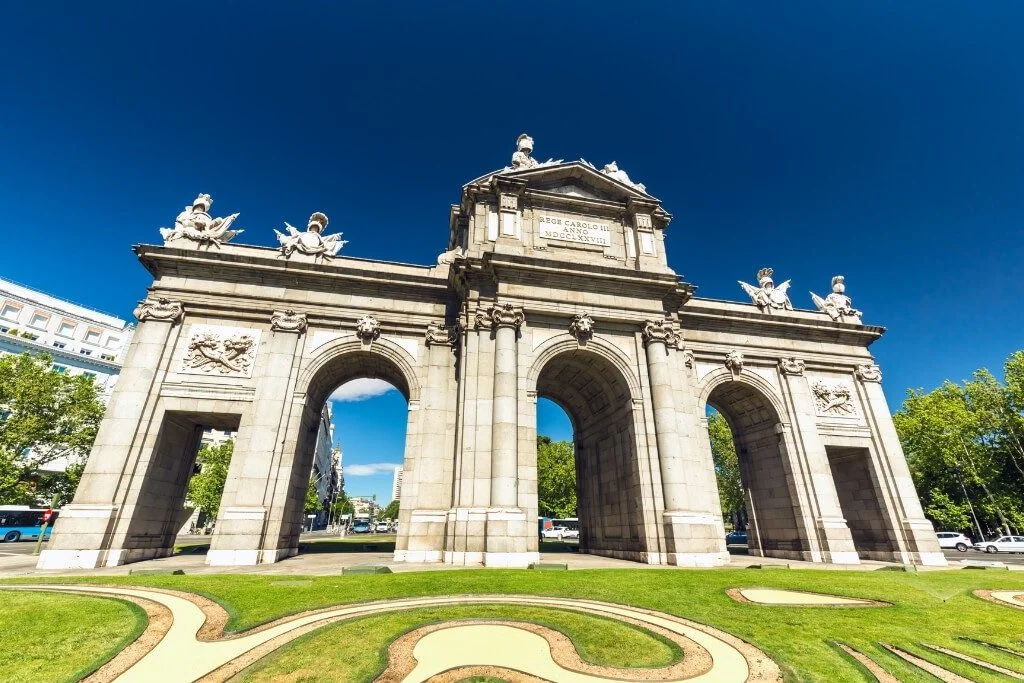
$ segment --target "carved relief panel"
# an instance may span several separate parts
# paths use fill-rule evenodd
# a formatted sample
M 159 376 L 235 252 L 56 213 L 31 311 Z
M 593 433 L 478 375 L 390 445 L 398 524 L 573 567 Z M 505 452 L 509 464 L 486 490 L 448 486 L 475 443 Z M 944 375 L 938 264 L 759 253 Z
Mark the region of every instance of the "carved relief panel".
M 833 418 L 849 418 L 858 419 L 861 414 L 857 404 L 852 383 L 847 380 L 819 378 L 810 378 L 808 382 L 814 402 L 816 415 L 820 417 Z
M 190 327 L 182 359 L 180 371 L 186 374 L 241 377 L 250 378 L 258 349 L 261 331 L 257 329 L 197 324 Z

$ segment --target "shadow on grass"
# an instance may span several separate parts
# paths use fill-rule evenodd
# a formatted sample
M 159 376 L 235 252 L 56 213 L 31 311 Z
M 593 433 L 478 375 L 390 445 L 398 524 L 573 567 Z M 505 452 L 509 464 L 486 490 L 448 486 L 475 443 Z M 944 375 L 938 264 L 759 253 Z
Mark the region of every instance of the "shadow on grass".
M 554 540 L 541 539 L 539 543 L 539 552 L 544 553 L 579 553 L 579 543 Z
M 197 544 L 195 545 L 175 545 L 173 553 L 174 556 L 183 555 L 206 555 L 209 549 L 209 544 Z
M 299 554 L 306 554 L 335 553 L 392 552 L 396 549 L 394 539 L 376 540 L 372 538 L 356 538 L 321 540 L 310 542 L 300 542 L 299 547 Z

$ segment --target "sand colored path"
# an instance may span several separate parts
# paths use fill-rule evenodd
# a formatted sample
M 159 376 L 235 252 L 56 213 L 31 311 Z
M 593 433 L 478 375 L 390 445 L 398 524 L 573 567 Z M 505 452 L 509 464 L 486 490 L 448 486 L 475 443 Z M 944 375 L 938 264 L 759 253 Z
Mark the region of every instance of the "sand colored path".
M 992 591 L 990 594 L 992 598 L 1010 605 L 1024 608 L 1024 592 L 1018 591 Z
M 683 636 L 703 647 L 712 658 L 711 669 L 699 676 L 684 679 L 691 681 L 781 681 L 778 667 L 761 651 L 723 632 L 662 613 L 596 601 L 532 596 L 501 595 L 412 598 L 342 606 L 281 619 L 259 630 L 229 638 L 201 641 L 198 636 L 208 615 L 187 594 L 132 588 L 89 586 L 47 585 L 8 587 L 4 590 L 36 590 L 105 595 L 151 601 L 167 608 L 174 617 L 169 629 L 154 647 L 116 679 L 122 683 L 172 681 L 225 680 L 244 666 L 232 667 L 230 663 L 243 660 L 246 665 L 266 654 L 258 649 L 272 642 L 275 648 L 314 628 L 342 619 L 421 607 L 475 604 L 502 604 L 547 607 L 577 611 L 652 625 Z M 415 646 L 414 654 L 419 666 L 403 680 L 409 682 L 426 680 L 443 665 L 445 670 L 462 666 L 495 666 L 507 668 L 509 652 L 514 657 L 516 670 L 537 666 L 543 678 L 551 678 L 551 665 L 559 669 L 553 680 L 599 681 L 615 679 L 595 677 L 569 678 L 553 660 L 546 640 L 525 630 L 503 625 L 502 637 L 508 636 L 515 645 L 499 648 L 467 647 L 464 641 L 456 647 L 449 642 L 452 634 L 481 640 L 495 634 L 481 626 L 434 631 Z

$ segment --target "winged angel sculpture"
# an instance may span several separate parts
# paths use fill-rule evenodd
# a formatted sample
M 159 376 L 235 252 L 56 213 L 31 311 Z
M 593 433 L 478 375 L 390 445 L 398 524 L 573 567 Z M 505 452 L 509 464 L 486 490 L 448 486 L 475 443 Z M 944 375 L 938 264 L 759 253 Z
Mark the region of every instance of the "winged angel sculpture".
M 187 206 L 177 217 L 173 228 L 160 228 L 160 232 L 166 243 L 182 238 L 196 242 L 201 246 L 219 246 L 229 241 L 243 231 L 229 229 L 239 214 L 237 213 L 221 218 L 214 218 L 208 213 L 213 203 L 212 196 L 204 193 L 197 196 L 191 206 Z
M 317 211 L 309 219 L 306 232 L 301 232 L 289 223 L 285 222 L 287 234 L 275 230 L 283 255 L 287 258 L 296 251 L 305 254 L 330 259 L 334 257 L 347 242 L 340 239 L 343 233 L 337 233 L 330 235 L 321 235 L 328 223 L 327 215 Z
M 762 268 L 757 275 L 760 287 L 756 287 L 739 280 L 740 285 L 751 298 L 753 303 L 763 312 L 771 313 L 771 309 L 794 310 L 788 295 L 788 290 L 792 281 L 788 280 L 776 287 L 772 281 L 773 268 Z
M 832 293 L 823 298 L 810 291 L 811 298 L 818 310 L 827 314 L 834 321 L 844 321 L 844 317 L 858 318 L 862 315 L 861 311 L 853 308 L 851 298 L 845 294 L 845 278 L 841 275 L 835 275 L 832 280 Z

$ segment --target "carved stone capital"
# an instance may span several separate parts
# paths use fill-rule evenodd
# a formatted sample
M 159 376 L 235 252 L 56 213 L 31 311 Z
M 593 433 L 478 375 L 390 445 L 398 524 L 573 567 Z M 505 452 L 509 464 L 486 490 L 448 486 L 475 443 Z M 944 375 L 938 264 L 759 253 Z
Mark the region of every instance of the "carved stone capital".
M 587 313 L 581 313 L 574 316 L 568 327 L 568 331 L 573 337 L 577 339 L 578 343 L 583 344 L 593 337 L 594 319 Z
M 373 316 L 365 315 L 358 320 L 356 324 L 356 334 L 363 343 L 368 345 L 380 337 L 380 326 L 378 322 Z
M 426 332 L 426 340 L 425 342 L 427 346 L 440 345 L 452 347 L 456 344 L 459 330 L 458 324 L 447 326 L 441 323 L 432 323 L 428 325 Z
M 283 312 L 275 311 L 271 318 L 271 330 L 277 332 L 288 332 L 300 334 L 304 333 L 307 328 L 307 319 L 306 314 L 297 313 L 289 309 Z
M 862 364 L 857 366 L 854 373 L 857 379 L 863 382 L 881 382 L 882 374 L 879 366 L 874 364 Z
M 646 346 L 652 343 L 663 343 L 668 347 L 674 347 L 678 344 L 679 338 L 670 320 L 662 319 L 649 320 L 645 322 L 642 332 L 643 343 Z
M 134 310 L 134 315 L 139 322 L 144 322 L 150 320 L 169 322 L 173 324 L 180 322 L 183 316 L 183 305 L 179 302 L 174 302 L 162 297 L 156 300 L 148 299 L 139 302 L 137 306 Z
M 745 362 L 743 355 L 739 350 L 733 350 L 728 353 L 724 362 L 724 364 L 731 372 L 735 376 L 741 375 Z
M 804 374 L 805 366 L 806 365 L 804 360 L 793 357 L 783 358 L 778 361 L 778 365 L 780 372 L 784 375 L 802 376 Z
M 477 326 L 485 326 L 489 323 L 493 328 L 509 327 L 518 330 L 525 321 L 525 315 L 522 309 L 514 306 L 513 304 L 507 303 L 503 304 L 496 304 L 489 309 L 482 309 L 477 311 Z
M 695 365 L 695 356 L 694 352 L 690 349 L 685 349 L 682 353 L 685 366 L 690 369 L 694 369 Z

